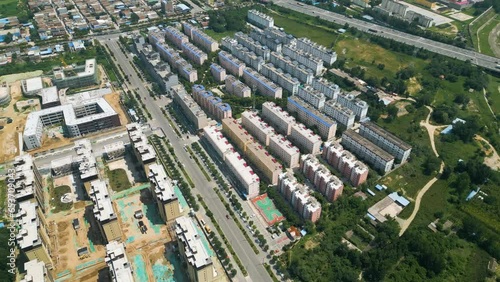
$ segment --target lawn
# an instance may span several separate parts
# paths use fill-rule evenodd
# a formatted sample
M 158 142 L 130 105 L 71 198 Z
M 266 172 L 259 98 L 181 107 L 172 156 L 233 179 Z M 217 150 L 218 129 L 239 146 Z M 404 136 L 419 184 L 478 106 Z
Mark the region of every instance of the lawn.
M 12 16 L 16 16 L 18 13 L 18 0 L 0 0 L 0 18 Z
M 107 173 L 110 185 L 112 190 L 116 192 L 119 192 L 127 189 L 131 187 L 131 185 L 128 179 L 128 177 L 124 169 L 114 169 L 116 170 L 111 170 Z
M 488 87 L 487 92 L 491 93 L 490 94 L 488 98 L 491 107 L 496 114 L 500 113 L 500 77 L 496 77 L 489 75 L 489 82 L 490 80 Z
M 496 16 L 491 21 L 484 25 L 479 34 L 479 44 L 481 53 L 491 56 L 495 57 L 495 55 L 492 50 L 490 46 L 488 41 L 488 37 L 490 33 L 500 21 L 498 15 L 494 15 Z
M 204 32 L 208 35 L 212 37 L 214 39 L 220 42 L 222 38 L 229 36 L 229 37 L 233 37 L 235 33 L 235 31 L 228 31 L 219 33 L 214 31 L 210 29 L 205 29 Z
M 64 194 L 69 193 L 71 193 L 71 189 L 69 186 L 65 185 L 63 186 L 59 186 L 52 189 L 51 194 L 51 198 L 50 203 L 53 208 L 51 212 L 56 213 L 62 211 L 70 210 L 73 206 L 73 202 L 67 203 L 65 203 L 61 202 L 61 198 Z

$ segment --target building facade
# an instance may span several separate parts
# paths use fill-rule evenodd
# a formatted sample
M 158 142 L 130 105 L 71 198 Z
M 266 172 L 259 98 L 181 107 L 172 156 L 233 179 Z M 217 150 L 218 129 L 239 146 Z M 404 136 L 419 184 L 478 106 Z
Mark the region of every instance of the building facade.
M 225 80 L 225 84 L 226 90 L 229 94 L 235 95 L 239 97 L 251 97 L 251 89 L 247 85 L 240 81 L 232 75 L 228 75 Z
M 178 85 L 172 88 L 172 91 L 174 102 L 178 104 L 182 108 L 182 112 L 195 127 L 198 131 L 208 125 L 208 118 L 206 114 L 200 107 L 186 91 L 182 85 Z
M 256 89 L 261 95 L 271 97 L 275 99 L 281 99 L 282 95 L 283 89 L 274 83 L 258 73 L 252 69 L 246 68 L 243 72 L 243 78 L 245 82 L 248 86 Z
M 393 156 L 394 156 L 397 162 L 401 163 L 406 161 L 410 155 L 412 148 L 411 146 L 394 135 L 386 130 L 377 125 L 373 123 L 368 121 L 368 122 L 361 123 L 359 132 L 361 136 L 362 136 L 369 140 Z
M 307 104 L 297 97 L 288 97 L 287 108 L 291 113 L 296 113 L 299 120 L 309 127 L 316 126 L 319 134 L 323 139 L 328 140 L 334 138 L 337 126 L 337 123 L 332 119 L 321 113 L 311 106 Z
M 157 203 L 158 209 L 160 216 L 165 223 L 171 222 L 180 216 L 181 216 L 181 209 L 179 203 L 178 197 L 175 193 L 173 184 L 171 179 L 167 175 L 162 165 L 156 163 L 149 166 L 149 175 L 148 175 L 151 186 L 150 187 L 153 197 Z
M 336 121 L 343 126 L 348 129 L 353 127 L 354 126 L 355 118 L 356 117 L 353 111 L 345 107 L 338 103 L 334 100 L 330 100 L 325 103 L 325 107 L 323 108 L 323 112 L 330 117 L 331 117 Z
M 89 195 L 94 204 L 93 211 L 94 216 L 98 227 L 100 231 L 102 236 L 106 242 L 117 241 L 122 242 L 122 234 L 120 225 L 109 194 L 107 186 L 105 182 L 101 180 L 95 180 L 90 183 L 90 190 Z

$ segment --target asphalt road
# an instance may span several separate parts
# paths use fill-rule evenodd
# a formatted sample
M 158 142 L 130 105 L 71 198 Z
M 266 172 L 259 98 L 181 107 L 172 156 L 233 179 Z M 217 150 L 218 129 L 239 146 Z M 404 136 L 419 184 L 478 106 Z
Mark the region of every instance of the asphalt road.
M 143 98 L 143 102 L 152 116 L 155 124 L 160 126 L 174 149 L 176 157 L 185 167 L 196 187 L 193 192 L 199 192 L 203 197 L 207 205 L 215 216 L 225 235 L 231 243 L 233 248 L 245 267 L 249 275 L 246 279 L 248 281 L 272 281 L 262 264 L 262 259 L 254 253 L 251 247 L 244 238 L 242 233 L 237 226 L 232 220 L 226 220 L 227 211 L 220 200 L 212 190 L 213 188 L 208 185 L 205 177 L 194 162 L 190 161 L 189 154 L 184 151 L 182 142 L 171 127 L 154 99 L 150 96 L 148 91 L 130 64 L 131 59 L 124 55 L 120 49 L 116 39 L 112 39 L 103 41 L 115 55 L 116 62 L 122 67 L 125 75 L 129 76 L 130 82 L 129 88 L 133 89 L 137 88 L 137 92 Z
M 413 46 L 431 51 L 443 55 L 465 61 L 469 60 L 474 64 L 495 71 L 500 72 L 496 67 L 500 62 L 500 58 L 491 57 L 477 52 L 442 43 L 428 39 L 398 31 L 372 23 L 347 17 L 340 14 L 321 9 L 314 6 L 308 5 L 300 6 L 297 1 L 287 0 L 277 0 L 273 4 L 312 16 L 318 16 L 322 19 L 342 25 L 346 24 L 364 32 L 390 39 Z M 372 32 L 372 30 L 377 32 Z

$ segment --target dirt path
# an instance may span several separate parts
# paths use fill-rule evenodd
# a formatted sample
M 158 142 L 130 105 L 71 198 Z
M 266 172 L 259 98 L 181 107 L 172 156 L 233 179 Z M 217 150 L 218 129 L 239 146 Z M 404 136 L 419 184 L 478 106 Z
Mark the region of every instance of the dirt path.
M 500 24 L 499 22 L 493 30 L 492 30 L 488 36 L 488 42 L 492 50 L 496 57 L 500 58 L 500 47 L 498 43 L 497 44 L 498 39 L 500 36 Z
M 434 134 L 437 128 L 438 129 L 447 127 L 447 125 L 436 126 L 429 123 L 430 117 L 434 109 L 429 106 L 426 106 L 427 109 L 429 109 L 429 113 L 425 121 L 421 121 L 420 124 L 420 126 L 425 127 L 428 133 L 431 146 L 434 153 L 438 158 L 439 156 L 439 155 L 436 149 L 434 139 Z
M 488 107 L 494 118 L 495 120 L 496 118 L 496 116 L 490 105 L 486 96 L 486 90 L 487 89 L 483 88 L 483 96 Z
M 489 149 L 485 152 L 487 156 L 486 156 L 483 163 L 494 170 L 500 171 L 500 157 L 498 153 L 492 145 L 485 139 L 481 136 L 477 134 L 474 138 L 477 140 L 480 140 L 486 143 L 489 147 Z

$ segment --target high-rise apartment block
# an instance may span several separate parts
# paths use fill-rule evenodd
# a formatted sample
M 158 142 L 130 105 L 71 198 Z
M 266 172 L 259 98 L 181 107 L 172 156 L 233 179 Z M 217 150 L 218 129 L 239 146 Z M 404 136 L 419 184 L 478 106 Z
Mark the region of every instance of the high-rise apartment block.
M 97 225 L 102 235 L 106 242 L 117 241 L 121 241 L 122 234 L 118 219 L 111 200 L 106 183 L 101 180 L 95 180 L 90 183 L 90 190 L 89 194 L 94 204 L 93 211 L 94 216 L 96 220 Z
M 230 54 L 224 51 L 219 51 L 218 56 L 219 64 L 223 67 L 231 74 L 235 76 L 240 77 L 243 75 L 243 72 L 246 67 L 246 65 L 242 62 Z
M 290 74 L 286 73 L 281 69 L 275 67 L 271 62 L 262 66 L 261 73 L 272 81 L 276 83 L 286 90 L 292 95 L 295 95 L 298 91 L 300 83 L 298 79 L 291 76 Z
M 249 10 L 247 14 L 247 18 L 250 23 L 255 25 L 261 28 L 266 28 L 273 27 L 274 25 L 274 20 L 272 17 L 253 9 Z
M 179 203 L 178 197 L 175 193 L 173 184 L 171 179 L 167 175 L 162 165 L 156 163 L 149 166 L 150 170 L 148 176 L 151 184 L 150 189 L 155 200 L 157 204 L 160 216 L 165 223 L 168 223 L 180 216 L 181 216 L 181 209 Z
M 148 166 L 156 162 L 156 153 L 152 145 L 149 144 L 146 135 L 144 134 L 140 125 L 136 123 L 131 123 L 126 126 L 129 135 L 130 143 L 133 148 L 136 158 L 144 168 L 147 176 L 149 172 Z
M 315 154 L 319 153 L 322 142 L 321 137 L 317 135 L 311 130 L 307 128 L 301 123 L 297 123 L 292 126 L 291 133 L 289 137 L 291 141 L 304 151 L 305 153 Z
M 258 56 L 262 57 L 265 61 L 269 60 L 270 56 L 270 49 L 266 46 L 264 46 L 259 42 L 253 39 L 246 34 L 245 34 L 241 32 L 237 32 L 234 36 L 238 43 L 247 48 Z
M 325 114 L 331 117 L 340 124 L 344 126 L 344 127 L 348 129 L 353 127 L 354 126 L 355 118 L 356 117 L 353 111 L 352 110 L 345 107 L 338 103 L 334 100 L 330 100 L 325 103 L 323 110 Z
M 307 86 L 302 86 L 298 88 L 297 96 L 301 98 L 308 103 L 317 109 L 321 110 L 324 107 L 326 99 L 325 95 L 311 86 L 309 85 L 305 85 Z
M 278 189 L 284 197 L 301 216 L 303 218 L 306 220 L 310 220 L 315 223 L 320 218 L 321 214 L 321 204 L 314 197 L 310 195 L 310 192 L 304 184 L 298 183 L 296 178 L 290 173 L 284 173 L 280 174 L 278 184 Z
M 210 67 L 210 70 L 213 77 L 214 75 L 215 80 L 220 83 L 220 82 L 224 82 L 226 79 L 226 70 L 222 67 L 221 66 L 214 63 L 212 63 Z
M 366 118 L 369 105 L 364 101 L 356 97 L 359 92 L 352 91 L 354 92 L 346 93 L 340 93 L 337 98 L 337 102 L 343 106 L 348 108 L 352 110 L 355 114 L 358 120 L 363 120 Z
M 181 49 L 182 48 L 182 44 L 187 43 L 189 42 L 189 38 L 176 28 L 172 26 L 168 26 L 164 29 L 165 37 L 166 39 L 174 44 L 177 48 Z M 151 41 L 150 42 L 152 45 Z
M 275 134 L 274 128 L 270 126 L 266 123 L 258 116 L 256 112 L 245 111 L 241 114 L 241 118 L 242 124 L 258 141 L 268 147 L 270 142 L 270 137 Z
M 377 125 L 373 123 L 368 121 L 368 122 L 361 123 L 359 134 L 372 142 L 390 154 L 395 157 L 396 161 L 400 163 L 405 162 L 408 158 L 411 152 L 412 148 L 411 146 L 394 135 L 386 130 Z
M 110 273 L 110 277 L 112 282 L 132 282 L 134 281 L 132 265 L 130 263 L 127 257 L 125 250 L 125 244 L 120 242 L 114 241 L 110 241 L 106 246 L 106 254 L 105 261 L 108 267 Z
M 300 169 L 307 179 L 313 183 L 315 187 L 321 194 L 325 196 L 327 200 L 332 202 L 342 195 L 344 184 L 323 165 L 319 163 L 318 159 L 312 155 L 302 155 L 300 165 Z
M 230 94 L 235 95 L 239 97 L 251 97 L 251 89 L 247 85 L 240 81 L 232 75 L 228 75 L 225 80 L 226 91 Z
M 283 54 L 287 56 L 305 66 L 313 71 L 314 75 L 320 75 L 324 69 L 322 60 L 302 50 L 298 49 L 292 45 L 284 45 L 282 49 Z
M 265 28 L 263 32 L 265 36 L 272 38 L 276 40 L 277 40 L 283 44 L 283 46 L 288 45 L 295 45 L 296 41 L 296 38 L 292 35 L 285 32 L 283 30 L 276 27 L 271 27 L 269 28 Z
M 167 61 L 173 68 L 177 69 L 179 75 L 183 77 L 190 82 L 195 82 L 198 78 L 197 70 L 193 68 L 191 64 L 189 64 L 186 60 L 181 57 L 177 51 L 172 48 L 170 48 L 167 44 L 158 42 L 158 43 L 154 45 L 159 53 L 161 58 Z
M 162 91 L 166 92 L 170 90 L 172 86 L 179 84 L 178 77 L 176 74 L 172 73 L 170 66 L 168 63 L 162 61 L 159 53 L 153 50 L 152 45 L 146 44 L 136 44 L 136 48 L 138 49 L 139 53 L 139 57 L 143 63 L 147 71 L 152 77 L 162 90 Z
M 189 43 L 183 43 L 181 47 L 182 50 L 184 54 L 187 58 L 193 62 L 198 65 L 202 65 L 208 58 L 207 54 L 199 49 L 199 48 L 188 42 Z
M 297 48 L 309 53 L 316 57 L 320 58 L 326 65 L 330 66 L 336 61 L 337 57 L 337 56 L 336 52 L 323 46 L 316 43 L 307 38 L 300 38 L 296 40 L 296 44 Z
M 281 52 L 282 50 L 283 43 L 279 40 L 269 35 L 266 35 L 264 31 L 260 29 L 256 28 L 254 28 L 250 33 L 250 37 L 255 40 L 268 47 L 273 51 L 277 52 Z
M 342 136 L 342 140 L 341 144 L 347 149 L 355 154 L 360 158 L 364 160 L 368 163 L 373 166 L 373 168 L 385 173 L 391 170 L 394 164 L 395 157 L 391 155 L 362 136 L 352 130 L 345 130 Z
M 265 63 L 263 57 L 259 56 L 255 53 L 251 51 L 247 48 L 239 44 L 238 44 L 231 49 L 231 53 L 237 58 L 243 61 L 246 65 L 250 66 L 256 70 L 261 72 L 262 67 Z
M 208 118 L 205 112 L 201 108 L 186 91 L 182 85 L 177 86 L 172 88 L 173 99 L 175 103 L 177 103 L 181 107 L 183 115 L 187 117 L 190 122 L 192 122 L 197 130 L 204 128 L 208 125 Z
M 262 117 L 273 126 L 276 130 L 278 132 L 285 135 L 291 135 L 291 129 L 292 125 L 296 123 L 295 118 L 287 112 L 273 102 L 265 102 L 262 106 Z
M 301 82 L 305 84 L 312 84 L 314 76 L 313 71 L 298 63 L 298 62 L 291 59 L 287 56 L 283 56 L 281 53 L 275 52 L 271 52 L 269 61 L 277 67 L 282 69 L 286 72 L 297 78 Z
M 232 109 L 228 103 L 223 103 L 222 98 L 214 96 L 212 92 L 205 90 L 204 86 L 195 84 L 192 88 L 192 95 L 194 99 L 206 112 L 215 117 L 219 121 L 226 118 L 232 117 Z
M 323 139 L 328 140 L 332 139 L 335 135 L 337 124 L 335 121 L 325 115 L 303 101 L 297 97 L 288 97 L 287 108 L 291 113 L 297 113 L 299 120 L 309 127 L 316 126 L 319 134 Z
M 46 201 L 42 177 L 31 155 L 27 154 L 24 154 L 15 158 L 13 165 L 15 171 L 13 184 L 15 190 L 14 195 L 17 202 L 29 200 L 37 203 L 43 214 L 45 211 L 45 199 Z
M 338 95 L 340 92 L 340 87 L 337 85 L 329 81 L 324 78 L 314 78 L 311 83 L 310 83 L 312 87 L 322 93 L 328 98 L 334 100 L 336 100 Z
M 210 52 L 214 52 L 218 50 L 219 49 L 219 45 L 217 41 L 206 34 L 197 28 L 188 23 L 184 22 L 182 25 L 185 34 L 190 37 L 192 41 L 203 49 L 210 53 Z
M 336 142 L 325 142 L 323 150 L 323 158 L 335 169 L 340 172 L 343 178 L 349 179 L 350 183 L 355 187 L 359 186 L 365 182 L 368 176 L 369 170 L 367 166 L 363 163 L 357 160 L 355 156 L 350 152 L 345 150 L 340 143 Z
M 243 72 L 243 78 L 246 84 L 251 87 L 256 89 L 261 95 L 271 97 L 277 99 L 282 99 L 282 91 L 283 89 L 263 76 L 252 69 L 246 68 Z
M 283 161 L 287 168 L 294 168 L 299 166 L 300 154 L 300 150 L 282 135 L 278 134 L 270 136 L 270 140 L 269 147 L 270 151 L 281 160 Z

